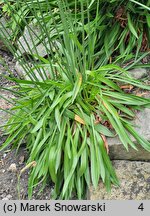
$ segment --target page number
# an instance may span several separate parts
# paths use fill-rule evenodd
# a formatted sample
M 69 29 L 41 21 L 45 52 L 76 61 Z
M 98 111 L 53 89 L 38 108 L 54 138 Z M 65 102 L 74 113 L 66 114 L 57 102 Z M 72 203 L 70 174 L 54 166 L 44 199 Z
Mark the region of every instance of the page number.
M 143 211 L 144 209 L 143 203 L 141 203 L 138 208 L 139 210 Z

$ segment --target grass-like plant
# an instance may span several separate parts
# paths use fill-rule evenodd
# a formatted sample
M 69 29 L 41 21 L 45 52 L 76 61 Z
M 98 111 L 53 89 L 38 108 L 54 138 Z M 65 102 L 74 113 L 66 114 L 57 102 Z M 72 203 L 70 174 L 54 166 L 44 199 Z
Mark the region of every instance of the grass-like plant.
M 29 46 L 30 55 L 26 56 L 21 56 L 21 50 L 17 49 L 15 42 L 10 40 L 11 36 L 9 32 L 10 37 L 6 37 L 7 27 L 3 25 L 1 37 L 4 42 L 24 69 L 30 80 L 18 79 L 11 76 L 6 78 L 16 82 L 16 86 L 11 88 L 6 89 L 16 94 L 16 98 L 11 99 L 13 106 L 9 112 L 12 116 L 4 127 L 7 132 L 5 133 L 8 137 L 0 149 L 2 150 L 11 144 L 18 149 L 24 142 L 29 153 L 28 164 L 36 160 L 36 166 L 31 170 L 29 178 L 28 194 L 31 198 L 33 188 L 42 182 L 44 187 L 50 178 L 55 185 L 53 194 L 53 198 L 70 199 L 75 193 L 80 200 L 85 196 L 87 187 L 92 183 L 96 189 L 100 177 L 109 191 L 112 183 L 118 185 L 118 181 L 107 152 L 108 148 L 106 138 L 118 135 L 126 150 L 130 146 L 137 150 L 136 144 L 132 140 L 131 135 L 148 151 L 150 151 L 150 143 L 138 134 L 133 127 L 131 120 L 135 117 L 134 110 L 150 106 L 150 99 L 143 98 L 135 95 L 126 93 L 122 90 L 121 86 L 128 84 L 140 88 L 150 90 L 150 87 L 130 76 L 125 67 L 124 69 L 114 64 L 103 65 L 105 61 L 100 62 L 98 45 L 101 39 L 101 30 L 98 28 L 101 17 L 99 13 L 101 1 L 75 1 L 70 3 L 70 1 L 44 1 L 36 0 L 34 1 L 27 1 L 23 3 L 30 12 L 32 8 L 32 15 L 36 24 L 41 30 L 41 35 L 36 37 L 41 40 L 47 51 L 47 55 L 45 58 L 38 55 L 37 45 L 32 36 L 32 29 L 29 24 L 26 17 L 22 17 L 22 13 L 17 13 L 18 10 L 11 5 L 9 1 L 5 1 L 5 4 L 11 13 L 11 18 L 18 27 L 21 19 L 24 24 L 28 29 L 34 46 L 34 53 Z M 46 4 L 46 9 L 43 14 L 43 7 L 42 3 Z M 28 60 L 32 61 L 33 67 L 30 67 Z M 23 36 L 27 46 L 28 44 L 27 39 Z M 38 77 L 34 72 L 35 68 L 38 73 Z M 17 1 L 19 7 L 22 1 Z M 93 15 L 93 6 L 96 11 Z M 21 26 L 18 32 L 22 33 Z M 18 45 L 23 49 L 22 43 Z

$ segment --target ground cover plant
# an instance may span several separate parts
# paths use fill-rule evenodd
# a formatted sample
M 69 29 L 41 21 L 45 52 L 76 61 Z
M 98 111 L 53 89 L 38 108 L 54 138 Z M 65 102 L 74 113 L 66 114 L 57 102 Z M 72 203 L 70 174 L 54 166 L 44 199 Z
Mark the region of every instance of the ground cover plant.
M 96 189 L 100 178 L 104 183 L 109 191 L 112 184 L 120 185 L 109 158 L 106 137 L 112 137 L 118 135 L 126 150 L 130 146 L 137 150 L 136 144 L 132 141 L 131 136 L 146 150 L 150 152 L 150 143 L 138 134 L 133 127 L 131 120 L 135 117 L 135 111 L 150 106 L 150 100 L 124 91 L 123 86 L 127 85 L 133 88 L 138 88 L 150 90 L 149 86 L 142 82 L 133 78 L 126 70 L 132 67 L 144 57 L 149 54 L 149 3 L 133 1 L 112 1 L 66 1 L 50 1 L 46 0 L 24 1 L 5 1 L 1 1 L 2 14 L 7 20 L 7 25 L 1 24 L 1 39 L 13 54 L 28 76 L 28 80 L 15 78 L 11 72 L 7 79 L 14 81 L 17 85 L 7 89 L 3 87 L 0 88 L 13 92 L 17 96 L 10 101 L 13 106 L 8 112 L 12 115 L 5 127 L 8 137 L 0 149 L 2 150 L 12 143 L 12 146 L 18 149 L 24 142 L 29 153 L 27 167 L 34 165 L 31 170 L 29 179 L 28 192 L 30 198 L 33 190 L 41 181 L 44 187 L 50 178 L 54 183 L 53 198 L 70 199 L 75 193 L 80 200 L 85 196 L 87 187 L 92 183 Z M 22 33 L 27 28 L 35 49 L 31 49 L 26 38 Z M 48 54 L 43 57 L 39 55 L 37 47 L 41 42 Z M 22 35 L 30 53 L 22 54 L 22 48 L 26 51 L 22 43 L 18 39 Z M 31 22 L 40 29 L 40 35 L 32 30 Z M 131 58 L 135 60 L 132 64 L 122 67 L 120 66 Z M 36 35 L 36 41 L 32 34 Z M 32 67 L 28 63 L 32 61 Z

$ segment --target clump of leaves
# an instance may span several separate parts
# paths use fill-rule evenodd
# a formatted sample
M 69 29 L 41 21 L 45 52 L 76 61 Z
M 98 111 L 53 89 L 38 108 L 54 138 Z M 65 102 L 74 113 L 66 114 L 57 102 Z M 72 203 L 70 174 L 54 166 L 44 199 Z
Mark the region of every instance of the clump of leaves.
M 96 8 L 95 21 L 91 23 L 91 15 L 90 11 L 93 5 L 82 1 L 75 1 L 74 13 L 68 1 L 57 1 L 57 13 L 53 11 L 47 0 L 48 12 L 51 12 L 51 24 L 48 29 L 53 29 L 54 34 L 49 34 L 43 14 L 43 9 L 37 17 L 37 8 L 40 12 L 39 6 L 32 11 L 43 33 L 43 37 L 47 36 L 49 45 L 48 54 L 47 58 L 43 58 L 36 53 L 32 53 L 32 58 L 36 59 L 33 63 L 38 72 L 41 79 L 39 81 L 34 71 L 28 64 L 28 62 L 24 56 L 21 57 L 11 44 L 8 38 L 3 37 L 3 40 L 23 67 L 26 62 L 27 67 L 23 68 L 31 80 L 26 80 L 7 77 L 7 78 L 16 82 L 17 91 L 10 89 L 6 89 L 17 95 L 17 98 L 12 100 L 13 108 L 9 111 L 12 115 L 5 127 L 8 137 L 0 149 L 6 148 L 10 143 L 18 149 L 24 141 L 29 152 L 28 164 L 35 160 L 36 166 L 30 171 L 28 190 L 30 198 L 32 195 L 33 187 L 42 182 L 44 187 L 49 178 L 53 181 L 55 186 L 53 194 L 53 198 L 69 199 L 75 193 L 79 199 L 83 198 L 86 192 L 86 188 L 92 183 L 96 189 L 100 177 L 109 191 L 112 183 L 118 185 L 118 180 L 107 153 L 107 148 L 106 137 L 118 135 L 126 149 L 130 146 L 137 150 L 136 144 L 132 140 L 130 134 L 148 151 L 150 151 L 150 143 L 139 135 L 134 129 L 130 120 L 134 118 L 134 110 L 145 107 L 149 107 L 150 103 L 150 99 L 144 98 L 130 94 L 125 93 L 119 86 L 126 84 L 149 90 L 150 87 L 132 78 L 127 71 L 114 64 L 104 65 L 99 67 L 97 63 L 99 59 L 93 56 L 98 56 L 99 50 L 97 46 L 99 39 L 99 33 L 97 30 L 99 15 L 99 0 L 96 4 Z M 46 80 L 41 72 L 41 67 L 45 73 Z M 46 78 L 46 72 L 44 68 L 47 68 L 49 74 Z M 40 5 L 40 1 L 37 0 L 36 3 Z M 80 20 L 77 18 L 80 13 Z

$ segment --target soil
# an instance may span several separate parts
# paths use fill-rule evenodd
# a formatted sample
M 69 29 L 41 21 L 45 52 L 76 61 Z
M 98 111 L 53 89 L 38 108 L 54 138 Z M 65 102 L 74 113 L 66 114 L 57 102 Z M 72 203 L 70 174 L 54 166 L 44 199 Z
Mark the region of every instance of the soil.
M 20 172 L 20 170 L 24 168 L 26 164 L 25 162 L 28 157 L 28 155 L 25 148 L 22 147 L 16 155 L 16 150 L 14 150 L 8 149 L 0 153 L 0 200 L 16 200 L 20 199 L 23 200 L 27 200 L 28 198 L 28 194 L 27 190 L 28 184 L 28 171 L 24 172 L 21 176 L 20 183 L 18 180 L 18 175 Z M 49 200 L 50 198 L 51 190 L 53 189 L 52 185 L 47 185 L 43 192 L 39 194 L 40 187 L 38 187 L 34 190 L 33 194 L 32 199 L 41 200 Z M 18 192 L 17 187 L 19 185 L 20 185 L 20 189 Z M 4 139 L 1 139 L 1 144 L 3 140 Z M 15 167 L 17 168 L 12 168 Z
M 26 165 L 26 161 L 28 157 L 27 151 L 26 151 L 25 147 L 21 147 L 17 154 L 16 155 L 16 150 L 11 150 L 10 148 L 3 150 L 5 151 L 0 152 L 0 200 L 15 200 L 20 199 L 24 200 L 28 199 L 27 187 L 28 185 L 28 170 L 24 172 L 21 176 L 20 180 L 20 184 L 19 184 L 18 179 L 18 175 L 21 169 L 25 167 Z M 8 87 L 14 85 L 14 83 L 10 81 L 9 81 L 3 76 L 11 76 L 9 71 L 11 71 L 13 75 L 17 77 L 17 74 L 15 70 L 15 62 L 11 54 L 0 50 L 0 87 Z M 33 192 L 33 194 L 32 199 L 41 200 L 46 200 L 50 199 L 50 195 L 53 188 L 53 186 L 50 182 L 45 188 L 43 192 L 39 194 L 40 186 L 40 184 Z M 8 110 L 7 109 L 9 108 L 10 104 L 6 102 L 3 98 L 0 97 L 0 108 Z M 4 90 L 0 89 L 0 95 L 3 96 L 7 97 L 8 99 L 14 97 L 11 93 Z M 6 113 L 0 110 L 0 125 L 2 125 L 6 120 Z M 5 138 L 4 133 L 0 127 L 0 145 L 4 142 Z M 6 61 L 5 62 L 8 67 L 7 70 L 3 66 L 2 61 Z M 19 193 L 17 189 L 18 184 L 20 185 L 20 188 Z

